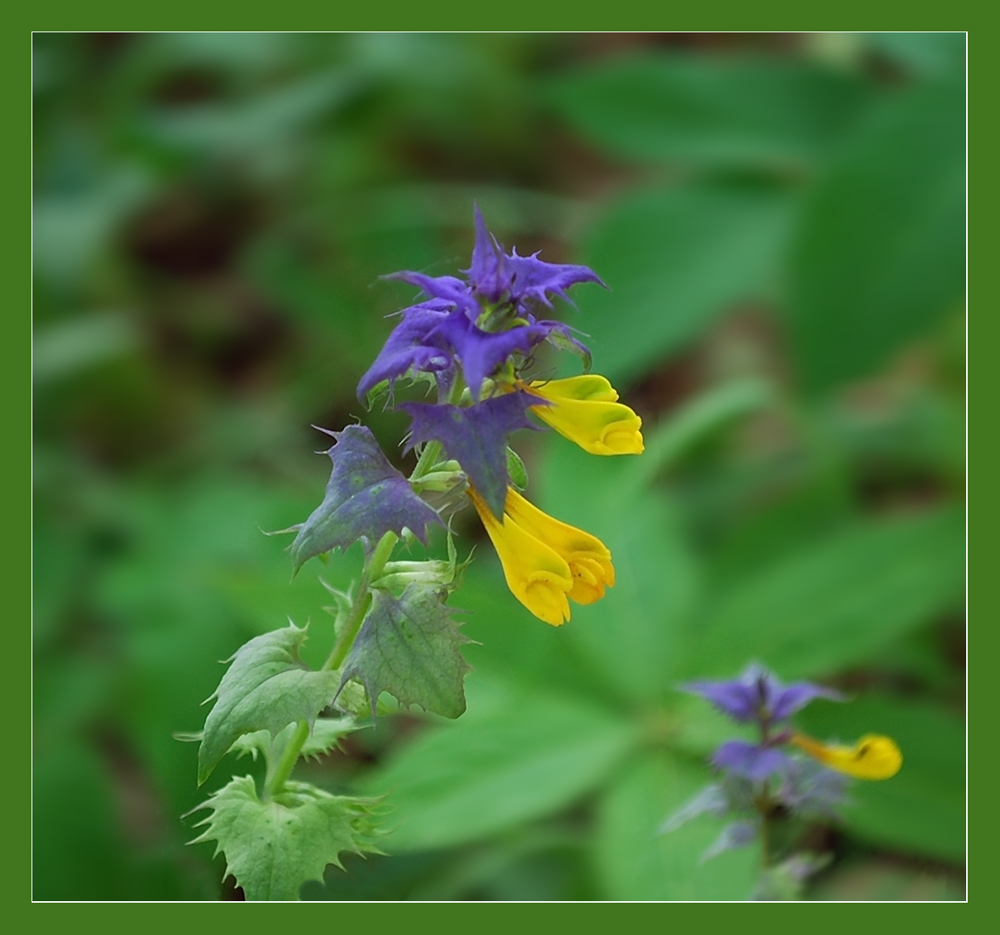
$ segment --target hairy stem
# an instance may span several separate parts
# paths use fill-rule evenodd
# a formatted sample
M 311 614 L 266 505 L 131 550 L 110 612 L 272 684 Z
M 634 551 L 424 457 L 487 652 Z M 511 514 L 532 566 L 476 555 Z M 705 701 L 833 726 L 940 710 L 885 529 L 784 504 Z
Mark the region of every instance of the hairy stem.
M 320 671 L 331 671 L 337 669 L 347 657 L 371 604 L 371 584 L 380 575 L 398 540 L 398 536 L 390 530 L 383 535 L 365 566 L 357 594 L 333 647 Z M 309 723 L 304 720 L 299 722 L 265 786 L 265 797 L 271 797 L 281 791 L 291 774 L 309 734 Z
M 342 664 L 352 646 L 371 603 L 371 584 L 381 573 L 399 538 L 393 531 L 387 531 L 377 545 L 363 572 L 361 582 L 351 610 L 321 671 L 335 670 Z
M 426 475 L 438 460 L 442 452 L 442 446 L 439 442 L 432 440 L 426 444 L 422 452 L 415 468 L 410 477 L 411 482 L 420 479 Z

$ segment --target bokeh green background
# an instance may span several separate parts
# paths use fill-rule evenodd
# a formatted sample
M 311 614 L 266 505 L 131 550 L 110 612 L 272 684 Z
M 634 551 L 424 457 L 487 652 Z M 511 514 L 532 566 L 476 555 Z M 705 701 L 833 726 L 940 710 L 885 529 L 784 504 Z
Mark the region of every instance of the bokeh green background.
M 535 620 L 509 594 L 482 530 L 463 513 L 459 544 L 477 555 L 452 603 L 467 610 L 469 711 L 454 724 L 412 715 L 387 717 L 302 773 L 330 790 L 390 791 L 391 856 L 350 861 L 302 891 L 310 899 L 742 899 L 752 889 L 753 853 L 697 859 L 719 829 L 708 817 L 657 838 L 664 817 L 709 778 L 706 757 L 730 726 L 675 686 L 689 676 L 731 677 L 755 659 L 785 678 L 815 677 L 849 692 L 850 704 L 815 703 L 798 722 L 821 737 L 851 740 L 870 730 L 897 737 L 907 761 L 890 782 L 854 787 L 842 822 L 812 826 L 804 844 L 835 856 L 806 892 L 811 899 L 957 899 L 965 893 L 964 461 L 965 37 L 961 34 L 349 34 L 44 34 L 34 35 L 34 474 L 33 891 L 36 899 L 239 899 L 209 845 L 185 846 L 197 816 L 180 820 L 226 777 L 260 767 L 229 760 L 201 791 L 195 787 L 195 747 L 172 737 L 200 727 L 224 658 L 256 633 L 309 620 L 312 652 L 323 658 L 332 632 L 318 575 L 344 586 L 361 566 L 355 550 L 291 577 L 284 540 L 260 534 L 303 520 L 319 501 L 330 465 L 310 424 L 336 429 L 360 416 L 396 460 L 406 418 L 361 408 L 353 389 L 414 290 L 377 277 L 404 267 L 443 276 L 468 265 L 473 201 L 504 244 L 553 262 L 587 262 L 611 287 L 579 286 L 559 314 L 588 335 L 596 366 L 643 417 L 648 450 L 641 458 L 593 459 L 548 433 L 514 439 L 528 465 L 534 502 L 603 538 L 615 555 L 618 585 L 558 631 Z

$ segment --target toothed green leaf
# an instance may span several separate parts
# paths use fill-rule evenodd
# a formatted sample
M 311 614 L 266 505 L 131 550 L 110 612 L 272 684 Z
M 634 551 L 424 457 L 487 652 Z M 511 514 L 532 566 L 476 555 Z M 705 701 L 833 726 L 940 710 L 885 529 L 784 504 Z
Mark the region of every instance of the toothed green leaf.
M 443 604 L 439 591 L 410 584 L 399 598 L 384 590 L 374 591 L 372 607 L 343 668 L 343 686 L 351 678 L 362 683 L 373 702 L 383 690 L 394 696 L 402 706 L 419 705 L 426 711 L 451 718 L 458 718 L 465 711 L 464 676 L 471 669 L 460 653 L 460 646 L 471 641 L 461 634 L 458 623 L 449 616 L 456 611 Z
M 313 724 L 311 731 L 303 745 L 300 755 L 304 758 L 312 757 L 317 758 L 335 748 L 341 738 L 363 726 L 358 724 L 353 717 L 333 718 L 317 718 Z M 229 752 L 242 756 L 249 754 L 255 761 L 259 751 L 263 755 L 270 766 L 276 763 L 297 726 L 293 723 L 273 737 L 267 729 L 246 734 L 236 740 Z
M 199 751 L 199 784 L 205 781 L 223 756 L 242 735 L 266 729 L 273 737 L 291 723 L 306 720 L 311 722 L 331 701 L 338 687 L 338 673 L 309 671 L 299 660 L 299 650 L 306 637 L 306 628 L 291 626 L 256 637 L 241 647 L 231 659 L 231 665 L 213 696 L 217 700 L 206 720 L 203 739 Z
M 217 841 L 216 854 L 224 852 L 228 872 L 233 875 L 249 901 L 298 901 L 300 885 L 311 880 L 322 881 L 326 866 L 331 863 L 341 868 L 341 853 L 380 853 L 374 842 L 380 833 L 374 824 L 373 809 L 379 799 L 334 796 L 308 783 L 287 782 L 283 791 L 267 802 L 259 799 L 252 776 L 234 778 L 195 810 L 210 809 L 212 813 L 196 826 L 206 828 L 192 843 Z

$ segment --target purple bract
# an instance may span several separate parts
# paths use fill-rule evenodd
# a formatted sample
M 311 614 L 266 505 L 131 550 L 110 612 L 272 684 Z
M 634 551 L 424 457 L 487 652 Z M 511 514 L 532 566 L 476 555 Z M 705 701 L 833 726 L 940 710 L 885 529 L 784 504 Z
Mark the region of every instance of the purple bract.
M 725 681 L 695 681 L 679 686 L 682 690 L 700 695 L 709 701 L 718 709 L 737 721 L 745 722 L 765 720 L 774 723 L 785 720 L 814 699 L 821 697 L 842 702 L 843 696 L 836 691 L 807 682 L 796 682 L 786 687 L 771 673 L 757 665 L 750 665 L 738 679 Z
M 337 441 L 327 452 L 334 464 L 323 502 L 298 528 L 298 533 L 290 548 L 296 571 L 308 559 L 336 548 L 345 549 L 359 539 L 368 544 L 376 543 L 388 530 L 400 534 L 405 527 L 426 543 L 426 524 L 441 523 L 438 514 L 415 494 L 408 480 L 387 461 L 370 429 L 359 425 L 349 425 L 341 433 L 320 429 Z

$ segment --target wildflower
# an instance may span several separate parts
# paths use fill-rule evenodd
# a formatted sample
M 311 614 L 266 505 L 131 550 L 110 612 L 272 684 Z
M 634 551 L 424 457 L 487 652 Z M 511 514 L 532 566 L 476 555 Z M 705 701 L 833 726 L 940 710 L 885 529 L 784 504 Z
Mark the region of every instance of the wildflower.
M 837 808 L 844 805 L 848 776 L 871 780 L 886 779 L 898 773 L 903 761 L 899 748 L 888 736 L 866 735 L 853 747 L 824 743 L 788 728 L 783 722 L 816 698 L 844 701 L 840 693 L 805 681 L 784 686 L 774 675 L 757 665 L 750 665 L 737 680 L 687 682 L 680 689 L 700 695 L 733 720 L 758 725 L 757 741 L 731 740 L 722 744 L 712 755 L 712 765 L 722 774 L 664 822 L 659 833 L 670 833 L 702 813 L 731 819 L 702 857 L 702 861 L 760 839 L 763 845 L 765 869 L 756 898 L 792 898 L 766 895 L 781 883 L 781 892 L 799 892 L 806 876 L 822 866 L 822 859 L 809 854 L 783 854 L 781 863 L 771 853 L 776 837 L 768 829 L 776 822 L 786 822 L 789 816 L 835 818 Z M 795 747 L 809 755 L 813 761 L 797 755 L 788 748 Z
M 566 379 L 533 382 L 523 387 L 531 394 L 546 400 L 550 405 L 531 406 L 531 411 L 549 426 L 590 453 L 600 455 L 639 454 L 644 450 L 640 418 L 629 407 L 617 402 L 618 394 L 605 377 L 597 375 L 582 375 Z
M 785 686 L 773 675 L 757 665 L 750 665 L 739 679 L 726 681 L 697 681 L 681 686 L 685 690 L 704 696 L 718 709 L 736 721 L 757 723 L 760 728 L 760 742 L 728 741 L 718 748 L 712 759 L 714 766 L 756 781 L 762 781 L 774 776 L 787 779 L 793 761 L 778 748 L 792 744 L 830 768 L 857 778 L 874 780 L 889 778 L 899 771 L 903 759 L 898 747 L 889 737 L 866 735 L 853 747 L 824 744 L 803 734 L 780 728 L 781 723 L 814 699 L 822 697 L 837 701 L 845 700 L 838 692 L 807 682 L 800 682 Z
M 470 486 L 469 495 L 499 556 L 508 586 L 516 598 L 537 617 L 556 627 L 571 619 L 568 598 L 580 604 L 590 604 L 604 596 L 606 587 L 614 585 L 614 571 L 609 550 L 596 537 L 551 517 L 535 507 L 512 488 L 508 489 L 503 519 L 499 522 L 474 487 Z
M 902 754 L 897 744 L 889 737 L 871 734 L 864 735 L 855 746 L 827 745 L 802 734 L 794 733 L 789 742 L 828 767 L 854 777 L 869 780 L 881 780 L 890 778 L 898 773 L 902 764 Z

